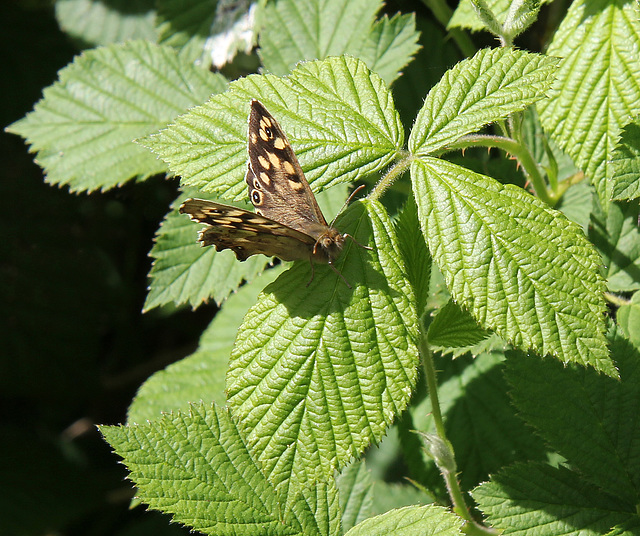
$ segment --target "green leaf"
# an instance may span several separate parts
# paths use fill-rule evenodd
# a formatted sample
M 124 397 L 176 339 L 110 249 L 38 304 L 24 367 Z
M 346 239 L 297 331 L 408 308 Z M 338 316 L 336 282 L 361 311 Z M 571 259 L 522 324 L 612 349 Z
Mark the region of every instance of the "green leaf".
M 640 197 L 640 118 L 636 117 L 635 121 L 626 125 L 623 130 L 619 142 L 614 151 L 612 161 L 612 170 L 614 185 L 613 183 L 612 194 L 614 200 L 631 200 Z
M 316 191 L 334 184 L 348 183 L 382 169 L 392 161 L 403 144 L 403 128 L 393 104 L 392 96 L 381 79 L 367 69 L 363 62 L 349 57 L 335 57 L 326 60 L 302 64 L 285 79 L 269 75 L 254 75 L 234 82 L 224 94 L 214 96 L 209 102 L 180 117 L 175 124 L 157 134 L 147 137 L 143 142 L 161 157 L 175 174 L 180 175 L 184 186 L 194 187 L 206 192 L 216 192 L 227 199 L 246 199 L 247 120 L 251 98 L 258 98 L 284 128 L 312 188 Z
M 210 37 L 216 13 L 217 0 L 157 0 L 158 17 L 157 28 L 160 43 L 178 49 L 183 60 L 191 62 L 203 61 L 203 57 L 206 40 Z M 209 65 L 205 60 L 204 64 Z
M 589 225 L 591 217 L 591 210 L 593 203 L 594 188 L 584 179 L 579 182 L 569 187 L 563 195 L 559 203 L 554 207 L 561 211 L 567 218 L 579 225 L 586 235 L 589 231 Z
M 640 517 L 636 516 L 626 520 L 618 525 L 611 531 L 606 536 L 636 536 L 640 531 Z
M 521 416 L 530 425 L 585 478 L 622 502 L 636 503 L 640 484 L 640 413 L 637 408 L 640 397 L 640 353 L 627 340 L 615 335 L 612 346 L 612 355 L 620 371 L 620 380 L 599 375 L 592 370 L 572 367 L 565 367 L 553 361 L 523 359 L 521 355 L 510 355 L 506 376 L 512 387 L 512 396 Z
M 164 166 L 148 151 L 132 142 L 136 138 L 157 130 L 186 109 L 206 99 L 209 95 L 223 90 L 226 85 L 224 78 L 180 62 L 172 49 L 143 42 L 129 42 L 84 52 L 59 73 L 59 81 L 44 90 L 44 97 L 26 117 L 11 125 L 7 130 L 25 137 L 31 145 L 31 151 L 37 152 L 36 160 L 44 169 L 47 175 L 46 180 L 49 184 L 68 185 L 71 191 L 105 190 L 122 184 L 132 177 L 145 178 L 164 171 Z
M 154 260 L 149 276 L 150 280 L 149 292 L 144 307 L 144 311 L 172 302 L 176 304 L 188 303 L 194 308 L 211 298 L 218 304 L 222 303 L 240 284 L 244 280 L 249 282 L 255 279 L 269 261 L 266 257 L 259 255 L 252 257 L 241 263 L 230 249 L 218 253 L 214 247 L 203 247 L 197 242 L 198 232 L 202 227 L 178 212 L 178 208 L 186 198 L 191 196 L 190 192 L 179 197 L 161 225 L 155 237 L 155 243 L 150 253 Z
M 395 536 L 414 536 L 418 533 L 422 536 L 454 536 L 462 534 L 461 529 L 463 520 L 443 507 L 430 505 L 428 506 L 410 506 L 390 511 L 378 516 L 364 521 L 347 532 L 345 536 L 385 536 L 391 534 Z
M 478 17 L 471 1 L 472 0 L 461 0 L 448 23 L 447 28 L 449 29 L 458 27 L 465 28 L 475 31 L 486 30 L 485 26 Z M 509 0 L 485 0 L 486 5 L 490 8 L 498 21 L 502 24 L 507 21 L 507 17 L 513 3 Z M 548 3 L 550 0 L 546 0 L 541 3 Z
M 277 75 L 286 75 L 300 60 L 315 60 L 350 53 L 352 49 L 360 49 L 362 41 L 366 38 L 382 5 L 381 0 L 330 0 L 326 1 L 312 0 L 281 0 L 270 4 L 266 7 L 259 39 L 260 49 L 259 53 L 264 67 L 267 71 Z
M 409 139 L 409 150 L 415 155 L 425 155 L 444 148 L 464 135 L 476 131 L 485 124 L 503 118 L 516 111 L 520 111 L 543 97 L 551 84 L 556 71 L 557 59 L 507 48 L 482 49 L 472 57 L 457 64 L 447 71 L 439 83 L 431 89 L 417 118 Z
M 413 506 L 427 502 L 431 503 L 432 501 L 425 493 L 410 485 L 403 485 L 396 483 L 389 483 L 378 480 L 374 486 L 374 495 L 373 512 L 381 514 L 386 512 L 394 508 L 400 508 L 406 506 Z
M 130 478 L 136 485 L 139 498 L 150 507 L 173 515 L 173 520 L 192 527 L 202 533 L 214 535 L 252 535 L 259 534 L 286 535 L 337 535 L 335 528 L 339 521 L 337 505 L 337 491 L 331 485 L 321 484 L 297 494 L 285 508 L 280 507 L 279 498 L 248 451 L 238 429 L 226 410 L 199 405 L 191 407 L 189 414 L 165 415 L 162 419 L 142 425 L 124 426 L 104 426 L 99 429 L 130 470 Z
M 55 14 L 60 27 L 64 32 L 90 46 L 105 45 L 139 39 L 156 43 L 157 38 L 154 30 L 155 6 L 154 0 L 58 0 L 55 3 Z
M 549 99 L 541 101 L 538 105 L 541 121 L 545 130 L 574 160 L 596 187 L 601 203 L 606 204 L 611 197 L 612 156 L 621 128 L 640 112 L 640 14 L 638 4 L 634 2 L 594 2 L 577 1 L 572 4 L 546 53 L 564 58 Z
M 637 203 L 615 202 L 609 203 L 607 213 L 603 211 L 600 204 L 596 202 L 591 217 L 591 224 L 589 228 L 589 236 L 602 257 L 608 289 L 613 292 L 628 291 L 640 289 L 640 232 L 638 228 L 638 219 L 640 215 L 640 211 Z
M 413 13 L 404 15 L 398 13 L 390 19 L 386 14 L 374 24 L 366 38 L 362 40 L 360 50 L 349 50 L 345 51 L 361 59 L 389 85 L 393 82 L 402 74 L 401 70 L 409 64 L 420 48 L 418 44 L 419 33 L 416 29 L 415 15 Z
M 455 300 L 470 311 L 483 328 L 491 330 L 523 349 L 531 348 L 543 355 L 550 354 L 565 362 L 572 361 L 592 366 L 613 376 L 617 374 L 609 358 L 604 335 L 604 283 L 599 273 L 600 259 L 577 225 L 521 189 L 463 169 L 445 161 L 424 157 L 413 162 L 411 172 L 421 225 L 434 260 L 442 271 Z
M 502 352 L 482 353 L 474 358 L 463 356 L 456 359 L 442 358 L 436 361 L 441 383 L 438 389 L 438 394 L 446 428 L 447 437 L 453 446 L 457 464 L 460 469 L 460 484 L 464 490 L 470 489 L 510 463 L 534 459 L 541 461 L 546 461 L 546 449 L 542 442 L 516 414 L 508 394 L 508 386 L 504 380 L 504 356 Z M 436 433 L 429 397 L 411 408 L 414 428 L 429 433 Z M 429 486 L 442 486 L 442 477 L 432 460 L 428 457 L 426 461 L 429 472 Z
M 276 267 L 265 272 L 250 284 L 245 285 L 229 298 L 202 335 L 197 349 L 194 353 L 182 360 L 151 376 L 139 389 L 128 411 L 128 423 L 158 419 L 162 412 L 187 411 L 190 403 L 202 401 L 207 404 L 213 402 L 222 407 L 226 402 L 225 389 L 225 379 L 228 363 L 238 330 L 248 309 L 255 304 L 258 295 L 264 286 L 272 282 L 282 271 L 282 267 Z
M 345 468 L 337 479 L 336 483 L 340 493 L 341 509 L 343 513 L 342 520 L 342 527 L 343 531 L 347 531 L 362 521 L 370 517 L 371 513 L 374 489 L 371 475 L 363 460 L 352 464 Z
M 416 298 L 416 309 L 420 318 L 425 313 L 426 305 L 429 295 L 429 290 L 432 261 L 420 228 L 415 200 L 410 196 L 396 221 L 396 233 L 403 256 L 407 271 L 407 277 L 413 288 Z
M 490 334 L 479 327 L 475 319 L 466 311 L 462 309 L 452 301 L 439 310 L 429 326 L 427 337 L 430 345 L 437 347 L 464 347 L 474 345 L 487 338 Z
M 399 76 L 400 70 L 408 64 L 418 49 L 417 41 L 419 35 L 415 28 L 415 17 L 411 15 L 397 15 L 389 19 L 386 15 L 374 22 L 376 14 L 383 5 L 381 1 L 355 0 L 281 0 L 267 5 L 260 35 L 260 54 L 264 67 L 268 72 L 278 75 L 286 75 L 300 60 L 315 60 L 345 54 L 359 58 L 389 84 Z
M 513 466 L 492 477 L 491 481 L 476 488 L 472 494 L 491 526 L 498 530 L 502 529 L 514 535 L 556 536 L 560 534 L 567 536 L 578 536 L 586 534 L 604 534 L 614 525 L 630 520 L 638 515 L 628 509 L 616 499 L 587 484 L 576 474 L 563 467 L 555 468 L 545 464 L 527 463 Z
M 640 348 L 640 292 L 636 292 L 626 305 L 620 306 L 617 312 L 616 317 L 618 323 L 625 335 L 636 348 Z
M 252 449 L 256 451 L 270 477 L 279 486 L 292 474 L 300 480 L 318 478 L 314 471 L 331 476 L 333 469 L 342 467 L 372 442 L 380 440 L 387 426 L 406 406 L 415 382 L 418 359 L 416 314 L 412 289 L 404 277 L 403 261 L 386 211 L 376 202 L 354 202 L 337 222 L 336 227 L 351 234 L 361 244 L 376 245 L 371 252 L 348 242 L 336 266 L 350 283 L 351 289 L 327 266 L 316 266 L 312 282 L 309 263 L 298 263 L 266 289 L 256 306 L 250 310 L 238 335 L 227 378 L 229 404 L 242 425 Z

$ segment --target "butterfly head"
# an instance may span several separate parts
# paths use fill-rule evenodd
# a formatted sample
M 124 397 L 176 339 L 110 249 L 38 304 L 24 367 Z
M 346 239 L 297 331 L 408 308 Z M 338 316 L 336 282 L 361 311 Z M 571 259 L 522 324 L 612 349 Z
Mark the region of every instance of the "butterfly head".
M 331 264 L 334 260 L 338 258 L 342 250 L 347 235 L 343 235 L 336 229 L 332 227 L 327 227 L 325 231 L 318 237 L 313 248 L 313 260 L 317 262 Z

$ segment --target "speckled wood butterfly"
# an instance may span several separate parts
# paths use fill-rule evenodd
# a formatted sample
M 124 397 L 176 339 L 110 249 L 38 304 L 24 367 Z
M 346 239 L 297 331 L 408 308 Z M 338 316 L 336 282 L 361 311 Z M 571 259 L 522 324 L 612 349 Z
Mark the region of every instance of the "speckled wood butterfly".
M 231 249 L 241 262 L 255 254 L 278 257 L 284 261 L 309 260 L 313 269 L 313 262 L 328 264 L 350 286 L 333 264 L 340 254 L 347 237 L 354 239 L 350 235 L 341 233 L 331 225 L 327 224 L 288 140 L 278 123 L 259 101 L 253 99 L 251 103 L 248 146 L 249 160 L 246 178 L 250 200 L 256 209 L 254 213 L 235 207 L 201 199 L 187 199 L 180 208 L 180 212 L 188 214 L 192 220 L 208 225 L 200 231 L 199 240 L 203 246 L 215 245 L 217 250 Z

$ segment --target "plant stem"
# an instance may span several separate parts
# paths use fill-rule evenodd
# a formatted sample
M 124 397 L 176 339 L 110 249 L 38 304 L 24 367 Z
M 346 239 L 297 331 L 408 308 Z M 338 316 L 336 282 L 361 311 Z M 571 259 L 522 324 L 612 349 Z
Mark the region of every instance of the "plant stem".
M 374 200 L 379 199 L 390 186 L 408 169 L 413 157 L 409 153 L 404 153 L 403 157 L 391 167 L 387 173 L 383 176 L 373 189 L 369 195 L 369 199 Z
M 620 297 L 613 293 L 607 292 L 604 293 L 605 300 L 614 305 L 618 307 L 620 307 L 624 305 L 628 305 L 631 301 L 624 298 Z
M 550 194 L 543 177 L 529 150 L 522 144 L 510 138 L 500 136 L 475 134 L 477 135 L 464 136 L 447 148 L 450 149 L 463 149 L 472 146 L 476 146 L 497 147 L 516 157 L 524 172 L 527 179 L 530 180 L 537 195 L 542 201 L 551 206 L 553 206 L 557 203 L 558 199 Z
M 452 445 L 447 438 L 439 403 L 437 379 L 433 358 L 433 354 L 427 340 L 426 333 L 421 335 L 420 350 L 432 411 L 438 439 L 429 438 L 427 434 L 422 434 L 423 437 L 432 448 L 430 452 L 434 459 L 444 479 L 455 512 L 467 522 L 463 529 L 464 533 L 476 536 L 496 535 L 498 533 L 493 529 L 482 526 L 475 522 L 468 508 L 462 491 L 456 476 L 455 455 Z

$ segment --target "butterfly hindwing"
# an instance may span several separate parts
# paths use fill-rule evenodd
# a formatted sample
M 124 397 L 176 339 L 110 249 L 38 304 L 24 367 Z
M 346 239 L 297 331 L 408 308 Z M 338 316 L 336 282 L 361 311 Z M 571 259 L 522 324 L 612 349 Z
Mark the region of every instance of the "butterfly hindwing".
M 208 225 L 199 232 L 199 240 L 203 246 L 215 245 L 217 250 L 231 249 L 241 261 L 255 254 L 263 254 L 267 256 L 276 256 L 283 260 L 307 260 L 312 256 L 315 240 L 308 235 L 294 230 L 264 216 L 231 206 L 200 199 L 187 199 L 180 208 L 180 212 L 188 214 L 192 220 Z

